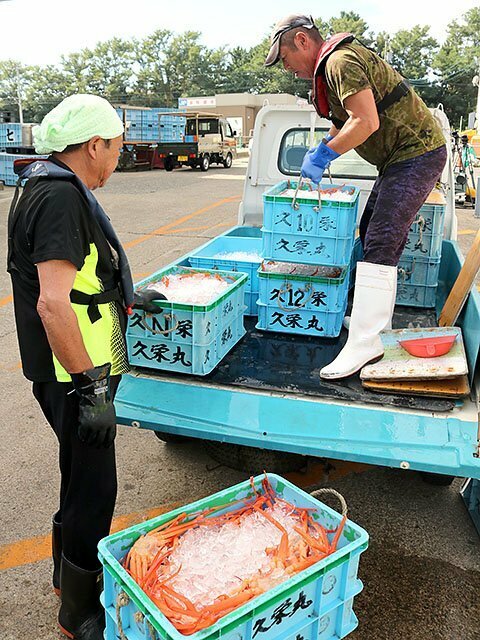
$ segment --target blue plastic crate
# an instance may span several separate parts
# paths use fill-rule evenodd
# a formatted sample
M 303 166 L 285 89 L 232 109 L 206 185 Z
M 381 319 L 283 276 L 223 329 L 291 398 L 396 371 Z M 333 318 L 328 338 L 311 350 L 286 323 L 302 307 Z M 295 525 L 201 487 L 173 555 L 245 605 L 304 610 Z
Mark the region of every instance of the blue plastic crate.
M 261 238 L 238 238 L 223 236 L 219 236 L 189 256 L 189 261 L 192 267 L 197 267 L 209 269 L 215 269 L 238 272 L 247 274 L 248 278 L 245 287 L 245 304 L 246 306 L 245 315 L 257 316 L 257 302 L 259 294 L 258 268 L 261 261 L 261 257 L 257 262 L 223 258 L 217 254 L 227 253 L 226 254 L 239 251 L 251 253 L 256 252 L 261 256 L 262 244 Z
M 445 205 L 438 205 L 424 204 L 419 211 L 410 229 L 406 245 L 403 254 L 405 256 L 414 256 L 428 258 L 441 258 L 441 253 L 444 227 L 445 209 Z
M 298 209 L 293 208 L 293 197 L 280 195 L 284 190 L 296 188 L 297 183 L 293 181 L 282 181 L 264 193 L 263 250 L 264 258 L 288 262 L 297 262 L 306 264 L 341 265 L 349 264 L 353 246 L 359 197 L 359 189 L 352 186 L 321 184 L 322 189 L 335 187 L 353 190 L 352 202 L 337 202 L 330 200 L 324 195 L 322 199 L 322 208 L 318 210 L 318 200 L 302 197 L 302 190 L 298 193 L 297 201 Z
M 436 304 L 436 295 L 441 258 L 421 258 L 402 255 L 398 268 L 396 304 L 402 306 L 411 306 L 427 308 L 433 308 Z
M 259 303 L 266 305 L 280 313 L 291 314 L 298 310 L 318 313 L 323 312 L 341 313 L 344 309 L 348 293 L 348 267 L 310 267 L 314 270 L 337 272 L 334 277 L 298 275 L 290 273 L 287 263 L 277 263 L 286 270 L 282 273 L 273 273 L 265 271 L 265 266 L 263 262 L 258 270 L 259 284 Z M 301 330 L 296 333 L 303 333 Z
M 345 300 L 343 308 L 338 311 L 330 311 L 326 310 L 314 311 L 301 309 L 284 310 L 279 308 L 277 302 L 264 304 L 259 301 L 257 302 L 258 310 L 258 321 L 256 328 L 260 330 L 301 335 L 309 335 L 323 338 L 328 337 L 337 337 L 340 333 L 347 306 L 347 296 L 345 296 Z
M 339 640 L 356 629 L 358 621 L 353 611 L 353 599 L 362 591 L 363 585 L 358 576 L 360 555 L 368 546 L 368 533 L 347 519 L 336 552 L 221 618 L 214 625 L 189 636 L 193 640 L 300 640 Z M 245 481 L 194 503 L 104 538 L 99 544 L 99 557 L 104 569 L 104 589 L 102 599 L 106 612 L 106 640 L 118 640 L 121 636 L 131 640 L 185 640 L 186 636 L 177 631 L 120 564 L 137 538 L 183 513 L 193 514 L 209 508 L 231 503 L 231 505 L 215 512 L 214 516 L 239 508 L 237 501 L 251 498 L 253 494 L 249 481 Z M 321 525 L 331 530 L 337 527 L 341 520 L 341 515 L 288 481 L 274 474 L 267 474 L 272 487 L 280 497 L 302 508 L 311 508 L 313 515 Z M 260 488 L 263 475 L 254 479 L 255 486 Z
M 19 177 L 14 172 L 14 161 L 18 159 L 43 159 L 48 157 L 44 155 L 27 155 L 7 153 L 0 153 L 0 180 L 7 186 L 16 186 Z
M 357 263 L 363 259 L 363 248 L 360 237 L 355 239 L 350 262 L 349 281 L 349 289 L 353 288 L 355 284 L 356 272 L 356 267 Z
M 22 147 L 22 124 L 18 123 L 0 123 L 0 147 Z
M 174 266 L 155 274 L 140 284 L 140 289 L 159 280 L 164 276 L 197 272 L 219 274 L 232 282 L 223 295 L 208 306 L 182 304 L 164 301 L 158 303 L 163 310 L 160 314 L 147 314 L 138 310 L 129 318 L 126 337 L 129 362 L 136 366 L 195 375 L 207 375 L 218 365 L 221 360 L 246 333 L 243 324 L 244 302 L 244 292 L 247 276 L 242 273 L 196 269 Z

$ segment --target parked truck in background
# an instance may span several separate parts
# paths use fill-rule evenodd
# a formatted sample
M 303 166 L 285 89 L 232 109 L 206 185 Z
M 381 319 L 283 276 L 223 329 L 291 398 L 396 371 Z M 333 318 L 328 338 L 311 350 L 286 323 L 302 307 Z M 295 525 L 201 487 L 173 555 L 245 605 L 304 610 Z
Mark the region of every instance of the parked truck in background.
M 185 129 L 184 141 L 175 143 L 159 142 L 157 149 L 159 157 L 163 159 L 165 171 L 172 171 L 175 167 L 188 166 L 195 168 L 199 167 L 203 171 L 208 171 L 211 164 L 222 165 L 226 168 L 230 168 L 236 153 L 235 131 L 233 131 L 227 120 L 220 115 L 196 112 L 187 114 Z

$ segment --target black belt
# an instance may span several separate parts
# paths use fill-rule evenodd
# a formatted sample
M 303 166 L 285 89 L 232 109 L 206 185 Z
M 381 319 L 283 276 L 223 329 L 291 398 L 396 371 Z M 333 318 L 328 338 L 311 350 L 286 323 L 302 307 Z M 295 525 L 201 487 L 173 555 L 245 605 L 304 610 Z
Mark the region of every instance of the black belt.
M 377 111 L 379 115 L 410 92 L 410 85 L 407 80 L 402 80 L 399 84 L 395 86 L 393 90 L 387 94 L 377 103 L 376 102 Z M 334 125 L 337 129 L 341 129 L 347 120 L 342 120 L 332 117 L 331 120 Z
M 89 294 L 73 289 L 70 293 L 70 301 L 75 304 L 86 305 L 88 306 L 87 313 L 92 324 L 101 318 L 101 315 L 97 305 L 113 302 L 122 302 L 123 298 L 120 289 L 118 287 L 96 294 Z

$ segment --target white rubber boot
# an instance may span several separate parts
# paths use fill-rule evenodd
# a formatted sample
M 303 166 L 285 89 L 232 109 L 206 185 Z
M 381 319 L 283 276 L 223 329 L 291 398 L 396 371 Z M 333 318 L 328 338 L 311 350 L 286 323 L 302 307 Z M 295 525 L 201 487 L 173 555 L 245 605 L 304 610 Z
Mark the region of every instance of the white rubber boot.
M 389 266 L 363 262 L 358 262 L 357 269 L 354 295 L 348 340 L 344 347 L 335 360 L 320 371 L 320 377 L 327 379 L 337 379 L 347 377 L 357 372 L 366 364 L 383 356 L 384 350 L 379 334 L 391 323 L 396 293 L 397 268 Z
M 394 286 L 394 292 L 392 304 L 392 315 L 389 322 L 385 328 L 384 330 L 390 330 L 392 329 L 392 325 L 393 315 L 396 299 L 397 287 L 397 279 L 395 279 Z M 343 327 L 348 330 L 350 329 L 350 325 L 351 317 L 349 316 L 345 316 L 343 322 Z

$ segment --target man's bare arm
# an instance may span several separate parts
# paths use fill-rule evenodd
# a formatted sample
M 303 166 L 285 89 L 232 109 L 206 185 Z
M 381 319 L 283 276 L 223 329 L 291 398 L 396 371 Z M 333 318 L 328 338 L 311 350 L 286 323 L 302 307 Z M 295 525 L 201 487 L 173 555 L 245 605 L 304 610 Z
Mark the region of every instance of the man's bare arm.
M 377 109 L 372 91 L 369 87 L 345 99 L 345 109 L 350 117 L 335 136 L 327 145 L 336 152 L 342 154 L 360 145 L 376 131 L 378 130 L 380 124 Z
M 50 260 L 37 264 L 37 268 L 40 284 L 40 294 L 37 305 L 37 310 L 44 326 L 51 349 L 66 371 L 70 373 L 79 373 L 92 368 L 93 364 L 86 350 L 76 316 L 71 305 L 69 296 L 77 273 L 76 267 L 67 260 Z

